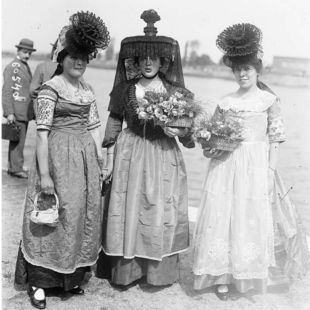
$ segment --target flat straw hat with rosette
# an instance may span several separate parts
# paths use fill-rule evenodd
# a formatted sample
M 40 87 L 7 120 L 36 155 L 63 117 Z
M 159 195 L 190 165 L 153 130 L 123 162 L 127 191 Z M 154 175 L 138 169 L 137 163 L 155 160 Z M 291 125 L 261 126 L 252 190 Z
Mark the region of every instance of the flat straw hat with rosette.
M 235 65 L 250 65 L 258 60 L 262 60 L 263 56 L 263 49 L 261 45 L 262 40 L 263 36 L 261 30 L 255 26 L 251 24 L 247 23 L 237 24 L 227 28 L 219 35 L 216 41 L 217 47 L 224 53 L 223 60 L 225 65 L 232 68 Z

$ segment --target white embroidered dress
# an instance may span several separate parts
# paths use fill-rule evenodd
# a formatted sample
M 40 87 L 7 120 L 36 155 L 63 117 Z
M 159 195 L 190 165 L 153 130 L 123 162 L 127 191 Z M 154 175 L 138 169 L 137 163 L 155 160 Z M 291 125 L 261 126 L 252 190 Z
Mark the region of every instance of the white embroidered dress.
M 195 275 L 195 289 L 201 289 L 216 284 L 225 284 L 251 279 L 265 280 L 268 276 L 268 267 L 275 265 L 272 212 L 269 206 L 267 174 L 268 170 L 268 156 L 269 144 L 267 138 L 268 133 L 270 143 L 285 141 L 284 128 L 280 112 L 279 101 L 277 97 L 265 91 L 261 91 L 248 99 L 234 98 L 232 94 L 221 98 L 216 113 L 222 113 L 243 123 L 247 131 L 246 137 L 234 152 L 226 152 L 220 157 L 212 159 L 209 164 L 199 209 L 195 231 L 193 271 Z

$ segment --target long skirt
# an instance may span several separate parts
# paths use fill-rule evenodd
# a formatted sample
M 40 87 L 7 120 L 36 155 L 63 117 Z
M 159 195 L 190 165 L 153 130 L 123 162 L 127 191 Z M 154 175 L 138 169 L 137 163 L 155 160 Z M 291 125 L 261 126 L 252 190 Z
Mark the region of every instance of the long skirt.
M 39 274 L 45 274 L 53 287 L 57 283 L 64 288 L 73 286 L 65 284 L 72 276 L 75 280 L 71 283 L 79 283 L 84 276 L 84 268 L 95 264 L 98 258 L 101 245 L 102 208 L 100 179 L 101 169 L 96 147 L 94 140 L 88 131 L 66 131 L 62 130 L 52 130 L 49 136 L 49 172 L 54 183 L 55 191 L 59 200 L 59 224 L 55 227 L 33 223 L 30 219 L 31 212 L 34 208 L 35 197 L 41 191 L 39 169 L 35 155 L 29 176 L 25 202 L 23 207 L 22 240 L 20 248 L 22 255 L 18 255 L 17 267 L 23 264 L 22 260 L 26 260 L 27 264 L 24 264 L 27 272 L 31 276 L 27 279 L 32 282 L 32 275 Z M 43 199 L 39 207 L 44 210 L 48 206 L 50 197 L 43 194 Z M 39 287 L 48 281 L 43 280 L 43 284 L 38 283 L 38 276 L 34 281 Z M 55 277 L 55 281 L 50 280 Z
M 152 141 L 137 136 L 130 129 L 126 129 L 119 135 L 115 150 L 115 158 L 111 190 L 105 198 L 103 229 L 103 249 L 106 255 L 111 256 L 110 268 L 113 270 L 106 272 L 116 284 L 129 284 L 146 274 L 148 283 L 159 285 L 171 284 L 179 278 L 179 269 L 178 254 L 186 250 L 189 244 L 188 200 L 186 170 L 181 152 L 175 140 L 167 137 Z M 102 254 L 99 259 L 97 266 L 97 275 L 105 274 L 106 257 Z
M 303 278 L 310 266 L 310 259 L 305 232 L 296 207 L 290 199 L 287 191 L 277 171 L 275 172 L 274 189 L 268 198 L 267 182 L 268 158 L 263 154 L 267 154 L 260 144 L 244 144 L 233 153 L 225 155 L 230 157 L 211 160 L 199 209 L 195 231 L 194 250 L 194 262 L 193 271 L 195 275 L 194 288 L 198 290 L 214 285 L 234 283 L 240 292 L 245 292 L 250 289 L 255 289 L 262 293 L 267 293 L 267 284 L 289 283 L 290 281 Z
M 30 286 L 38 287 L 43 289 L 59 287 L 63 288 L 66 292 L 81 284 L 84 279 L 86 272 L 90 272 L 90 267 L 81 267 L 76 269 L 73 273 L 67 274 L 59 273 L 47 268 L 36 266 L 31 264 L 26 261 L 20 247 L 19 249 L 16 263 L 15 278 L 15 284 L 18 288 L 22 289 L 26 289 L 27 284 Z

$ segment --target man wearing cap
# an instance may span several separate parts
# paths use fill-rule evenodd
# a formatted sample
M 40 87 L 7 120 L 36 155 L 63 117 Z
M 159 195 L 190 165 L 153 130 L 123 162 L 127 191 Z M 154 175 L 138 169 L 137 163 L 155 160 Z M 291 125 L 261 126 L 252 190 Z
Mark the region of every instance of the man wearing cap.
M 15 123 L 21 127 L 19 141 L 10 141 L 9 145 L 8 160 L 8 173 L 12 176 L 23 178 L 28 178 L 27 174 L 23 169 L 24 158 L 23 153 L 27 130 L 28 122 L 34 118 L 33 105 L 32 100 L 30 96 L 29 89 L 32 76 L 30 69 L 27 63 L 33 51 L 37 51 L 33 47 L 33 41 L 23 38 L 17 46 L 17 54 L 13 61 L 6 66 L 3 75 L 2 102 L 4 115 L 7 119 L 7 123 Z
M 43 84 L 47 81 L 51 79 L 57 67 L 57 62 L 52 61 L 55 50 L 56 49 L 58 40 L 53 44 L 51 42 L 52 48 L 52 52 L 51 50 L 50 58 L 45 61 L 38 64 L 34 73 L 30 86 L 30 95 L 33 100 L 34 112 L 36 115 L 36 109 L 37 97 L 40 89 Z

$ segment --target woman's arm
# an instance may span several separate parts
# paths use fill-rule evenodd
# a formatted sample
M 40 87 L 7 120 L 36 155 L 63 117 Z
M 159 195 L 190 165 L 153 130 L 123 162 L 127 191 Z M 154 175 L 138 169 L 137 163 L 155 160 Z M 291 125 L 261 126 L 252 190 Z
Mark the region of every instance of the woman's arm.
M 271 192 L 273 188 L 274 184 L 274 176 L 277 163 L 278 159 L 279 151 L 279 147 L 280 143 L 274 142 L 276 143 L 270 143 L 269 156 L 268 178 L 268 186 L 269 192 Z
M 41 190 L 45 193 L 50 195 L 54 194 L 54 184 L 49 172 L 48 161 L 48 139 L 49 131 L 47 130 L 42 130 L 38 129 L 37 131 L 36 140 L 36 149 L 40 175 L 41 181 Z
M 279 149 L 280 143 L 270 143 L 269 158 L 269 166 L 270 170 L 275 170 L 278 161 Z
M 98 155 L 101 159 L 102 158 L 102 154 L 101 141 L 99 129 L 98 127 L 90 130 L 89 131 L 91 134 L 95 142 L 97 149 Z
M 104 168 L 103 169 L 103 180 L 105 180 L 109 178 L 113 170 L 114 160 L 114 156 L 115 142 L 114 144 L 110 144 L 107 148 L 107 155 L 106 164 Z
M 113 170 L 114 160 L 114 154 L 115 144 L 117 140 L 118 136 L 122 130 L 123 118 L 116 114 L 112 112 L 111 112 L 108 118 L 108 119 L 106 127 L 104 140 L 102 143 L 102 147 L 107 148 L 107 155 L 106 164 L 104 168 L 102 173 L 103 175 L 103 179 L 105 180 L 109 178 Z
M 267 131 L 269 138 L 269 143 L 270 147 L 269 151 L 268 184 L 269 192 L 271 192 L 274 186 L 274 175 L 278 159 L 280 142 L 281 143 L 285 141 L 285 137 L 284 126 L 282 118 L 280 106 L 280 102 L 279 98 L 276 98 L 273 103 L 269 108 L 267 112 L 269 117 L 267 118 L 268 124 Z
M 44 193 L 49 194 L 54 194 L 54 184 L 49 172 L 48 161 L 48 138 L 53 122 L 54 111 L 56 103 L 58 96 L 54 90 L 48 86 L 43 86 L 42 90 L 38 93 L 37 108 L 37 115 L 36 119 L 37 127 L 36 144 L 37 160 L 38 162 L 41 181 L 41 189 Z

